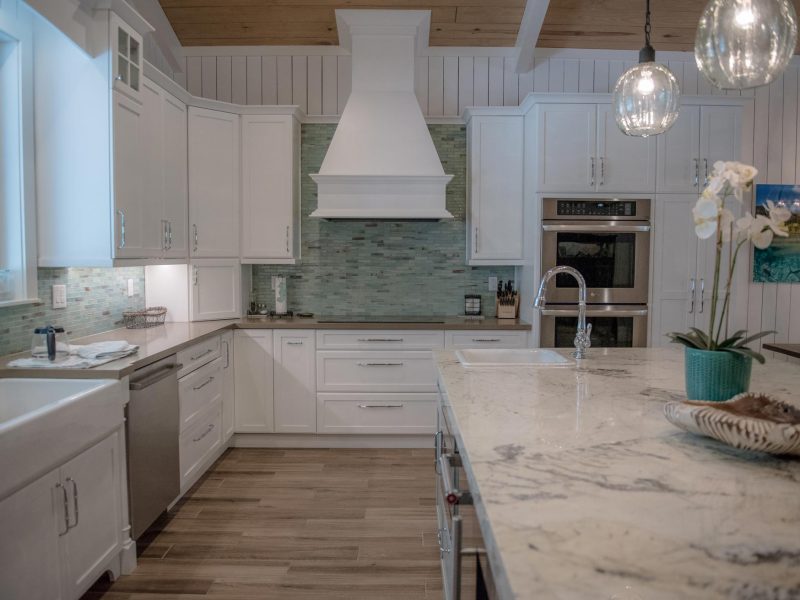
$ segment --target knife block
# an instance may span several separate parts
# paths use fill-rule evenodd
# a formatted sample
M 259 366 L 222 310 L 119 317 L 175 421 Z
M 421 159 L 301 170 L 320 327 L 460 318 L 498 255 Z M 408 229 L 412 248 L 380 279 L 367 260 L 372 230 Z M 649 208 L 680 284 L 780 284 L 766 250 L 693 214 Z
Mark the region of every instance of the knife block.
M 515 319 L 518 317 L 519 307 L 519 296 L 518 292 L 515 296 L 514 304 L 500 304 L 498 300 L 496 303 L 496 318 L 501 319 Z

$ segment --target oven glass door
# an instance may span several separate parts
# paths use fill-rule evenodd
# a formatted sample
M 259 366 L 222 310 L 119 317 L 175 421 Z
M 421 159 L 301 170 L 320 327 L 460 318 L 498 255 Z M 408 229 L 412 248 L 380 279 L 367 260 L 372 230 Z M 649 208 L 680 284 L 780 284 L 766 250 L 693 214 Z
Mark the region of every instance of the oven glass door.
M 629 225 L 589 224 L 585 222 L 579 223 L 567 223 L 545 224 L 543 238 L 543 270 L 562 265 L 574 267 L 585 277 L 588 290 L 588 302 L 593 303 L 646 303 L 648 298 L 649 225 Z M 570 275 L 558 274 L 547 298 L 553 302 L 577 302 L 577 282 Z
M 643 347 L 647 346 L 647 307 L 609 307 L 591 307 L 587 312 L 587 323 L 592 324 L 591 337 L 591 346 L 595 348 L 612 348 Z M 541 343 L 542 347 L 572 348 L 577 327 L 577 307 L 545 309 L 541 321 L 542 338 Z

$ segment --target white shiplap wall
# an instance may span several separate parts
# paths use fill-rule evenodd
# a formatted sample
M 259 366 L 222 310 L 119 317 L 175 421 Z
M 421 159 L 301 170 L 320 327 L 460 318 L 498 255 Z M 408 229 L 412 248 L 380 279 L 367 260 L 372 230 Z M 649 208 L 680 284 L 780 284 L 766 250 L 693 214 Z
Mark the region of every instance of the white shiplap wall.
M 457 117 L 466 106 L 515 106 L 530 92 L 609 93 L 622 72 L 637 61 L 636 52 L 537 49 L 534 70 L 524 74 L 515 73 L 510 49 L 496 48 L 438 48 L 417 60 L 417 93 L 423 113 L 430 117 Z M 350 57 L 336 48 L 210 48 L 187 48 L 185 76 L 177 73 L 176 79 L 195 95 L 242 104 L 297 104 L 311 116 L 336 116 L 342 111 L 350 91 Z M 796 58 L 784 75 L 768 87 L 740 94 L 754 97 L 752 155 L 742 157 L 753 162 L 760 171 L 759 182 L 795 184 L 800 180 L 800 154 L 798 147 L 800 120 L 799 65 Z M 776 341 L 800 341 L 800 284 L 749 284 L 747 325 L 750 330 L 776 329 Z M 692 53 L 663 52 L 658 54 L 659 60 L 667 62 L 686 95 L 740 95 L 736 92 L 720 92 L 699 75 Z

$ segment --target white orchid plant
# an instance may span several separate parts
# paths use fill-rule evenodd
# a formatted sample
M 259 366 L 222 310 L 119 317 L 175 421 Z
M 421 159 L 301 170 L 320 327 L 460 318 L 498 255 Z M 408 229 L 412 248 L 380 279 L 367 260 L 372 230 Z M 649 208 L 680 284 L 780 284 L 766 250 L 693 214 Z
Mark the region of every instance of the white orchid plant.
M 774 332 L 766 331 L 748 336 L 746 330 L 739 330 L 729 336 L 728 327 L 731 289 L 737 260 L 740 250 L 750 242 L 757 248 L 764 249 L 771 244 L 774 236 L 788 236 L 786 223 L 791 217 L 791 213 L 787 207 L 767 201 L 766 214 L 753 215 L 747 211 L 739 220 L 724 203 L 731 196 L 741 204 L 746 191 L 752 188 L 753 181 L 758 172 L 755 167 L 737 162 L 718 161 L 714 165 L 712 176 L 692 211 L 697 235 L 701 240 L 716 236 L 716 246 L 714 280 L 712 290 L 711 311 L 708 332 L 694 327 L 687 333 L 676 332 L 668 334 L 672 341 L 693 348 L 714 351 L 724 351 L 751 357 L 760 362 L 764 362 L 763 356 L 746 345 Z M 725 285 L 721 291 L 723 253 L 726 243 L 728 248 L 728 261 Z M 720 297 L 723 304 L 718 311 Z

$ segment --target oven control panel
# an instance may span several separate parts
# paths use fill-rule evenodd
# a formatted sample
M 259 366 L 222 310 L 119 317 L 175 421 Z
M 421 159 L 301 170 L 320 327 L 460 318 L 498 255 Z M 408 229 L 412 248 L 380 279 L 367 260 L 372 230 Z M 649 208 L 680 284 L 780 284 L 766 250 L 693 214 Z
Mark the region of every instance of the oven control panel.
M 598 216 L 621 217 L 635 217 L 637 205 L 636 201 L 606 201 L 584 200 L 559 200 L 557 203 L 557 208 L 556 212 L 557 216 Z

